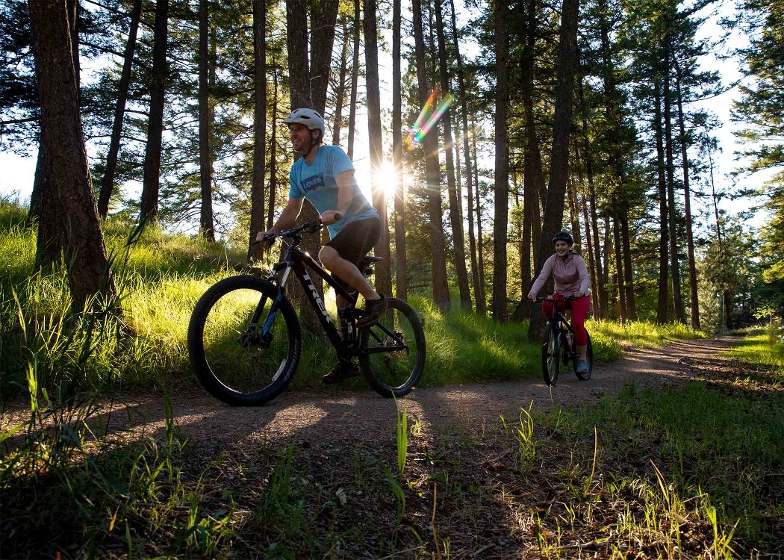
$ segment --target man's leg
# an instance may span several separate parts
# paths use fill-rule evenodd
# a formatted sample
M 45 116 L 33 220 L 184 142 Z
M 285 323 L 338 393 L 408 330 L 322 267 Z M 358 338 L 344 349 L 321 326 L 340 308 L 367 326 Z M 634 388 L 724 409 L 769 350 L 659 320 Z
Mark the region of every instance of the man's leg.
M 358 291 L 367 300 L 375 300 L 380 299 L 379 294 L 375 291 L 355 264 L 342 257 L 335 248 L 328 245 L 323 247 L 319 253 L 319 259 L 324 266 L 326 268 L 340 279 Z M 341 306 L 341 301 L 338 301 L 338 307 L 343 306 L 347 303 L 344 299 Z M 342 296 L 337 296 L 342 300 Z

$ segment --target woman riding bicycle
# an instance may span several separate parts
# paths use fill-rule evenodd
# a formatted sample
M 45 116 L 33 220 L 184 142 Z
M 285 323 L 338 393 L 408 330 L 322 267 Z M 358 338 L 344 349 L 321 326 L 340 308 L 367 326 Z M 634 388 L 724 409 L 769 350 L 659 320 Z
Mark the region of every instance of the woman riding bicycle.
M 571 307 L 572 321 L 576 346 L 579 357 L 576 369 L 577 373 L 587 373 L 589 369 L 587 354 L 588 334 L 584 325 L 590 305 L 590 297 L 588 293 L 590 278 L 586 264 L 583 258 L 572 251 L 573 239 L 569 233 L 562 231 L 555 234 L 552 240 L 555 250 L 555 254 L 548 258 L 527 297 L 536 302 L 537 294 L 552 273 L 555 283 L 553 299 L 560 300 L 570 296 L 577 298 L 568 302 L 557 302 L 558 310 L 562 311 Z M 553 304 L 547 301 L 542 301 L 543 313 L 548 317 L 553 311 Z

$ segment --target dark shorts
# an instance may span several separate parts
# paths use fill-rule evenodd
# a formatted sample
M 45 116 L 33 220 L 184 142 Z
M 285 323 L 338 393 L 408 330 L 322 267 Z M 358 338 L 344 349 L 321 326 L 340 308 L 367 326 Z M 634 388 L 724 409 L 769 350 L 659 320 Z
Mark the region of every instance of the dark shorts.
M 358 265 L 364 256 L 371 250 L 380 238 L 381 230 L 380 220 L 377 218 L 369 218 L 352 222 L 347 225 L 333 238 L 326 245 L 336 250 L 342 258 Z

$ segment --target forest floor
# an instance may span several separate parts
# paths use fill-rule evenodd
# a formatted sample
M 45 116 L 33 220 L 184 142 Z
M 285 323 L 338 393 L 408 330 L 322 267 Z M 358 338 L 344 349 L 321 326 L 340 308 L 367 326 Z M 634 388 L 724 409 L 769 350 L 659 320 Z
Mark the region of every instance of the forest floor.
M 747 367 L 718 354 L 741 340 L 727 336 L 709 340 L 677 340 L 659 348 L 627 349 L 619 360 L 595 366 L 591 380 L 581 382 L 572 374 L 563 375 L 552 391 L 539 378 L 500 383 L 421 388 L 397 402 L 379 397 L 370 389 L 330 387 L 319 390 L 289 390 L 264 407 L 230 408 L 191 384 L 168 387 L 176 438 L 188 442 L 180 456 L 181 482 L 199 494 L 202 511 L 229 512 L 232 537 L 222 537 L 218 548 L 231 557 L 498 558 L 553 557 L 668 557 L 677 549 L 687 557 L 703 557 L 714 538 L 709 523 L 682 519 L 677 543 L 665 534 L 646 530 L 640 499 L 630 487 L 611 498 L 615 472 L 651 472 L 651 465 L 673 460 L 668 453 L 651 450 L 649 442 L 628 441 L 632 453 L 601 452 L 597 470 L 594 441 L 577 443 L 548 423 L 547 411 L 594 403 L 629 388 L 677 387 L 694 380 L 711 385 L 755 383 Z M 150 437 L 162 443 L 167 433 L 163 393 L 149 392 L 105 401 L 94 417 L 120 445 Z M 407 410 L 408 442 L 404 469 L 399 473 L 398 421 L 401 410 Z M 5 404 L 2 429 L 24 422 L 30 411 Z M 171 543 L 148 535 L 143 555 L 166 554 Z M 122 556 L 124 539 L 107 536 L 102 551 L 107 556 Z M 782 550 L 746 540 L 735 544 L 737 554 L 750 555 L 756 550 Z M 774 515 L 773 541 L 784 541 L 784 520 Z M 520 431 L 527 417 L 535 420 L 530 440 Z M 777 384 L 766 387 L 778 393 L 783 388 Z M 630 536 L 635 527 L 642 527 L 637 536 Z

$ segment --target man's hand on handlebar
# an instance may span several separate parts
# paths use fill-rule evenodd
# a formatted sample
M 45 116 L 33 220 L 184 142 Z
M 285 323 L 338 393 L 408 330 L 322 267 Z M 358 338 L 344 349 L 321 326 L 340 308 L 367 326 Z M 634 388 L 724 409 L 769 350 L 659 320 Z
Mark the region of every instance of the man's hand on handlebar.
M 527 298 L 533 302 L 536 302 L 537 300 L 537 294 L 532 292 L 530 292 L 527 296 Z
M 343 218 L 343 213 L 336 210 L 328 210 L 320 215 L 322 225 L 328 226 L 333 224 L 339 221 Z

